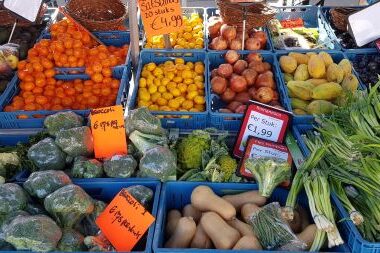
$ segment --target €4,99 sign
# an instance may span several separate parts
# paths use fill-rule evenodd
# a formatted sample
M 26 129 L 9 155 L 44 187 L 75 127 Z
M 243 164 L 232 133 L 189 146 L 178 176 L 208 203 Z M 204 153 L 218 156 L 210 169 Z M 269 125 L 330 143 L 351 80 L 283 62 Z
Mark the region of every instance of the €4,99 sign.
M 183 22 L 182 17 L 182 13 L 181 9 L 180 0 L 139 0 L 139 5 L 146 35 L 150 37 L 151 36 L 166 34 L 179 31 L 182 27 Z

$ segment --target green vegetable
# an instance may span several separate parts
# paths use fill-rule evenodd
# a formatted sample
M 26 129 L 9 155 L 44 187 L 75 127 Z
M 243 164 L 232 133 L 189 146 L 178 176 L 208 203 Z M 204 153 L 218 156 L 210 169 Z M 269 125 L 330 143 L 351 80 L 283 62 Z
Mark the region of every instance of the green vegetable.
M 210 149 L 211 137 L 209 133 L 205 131 L 201 130 L 194 130 L 191 134 L 179 141 L 177 148 L 177 155 L 179 166 L 179 171 L 184 174 L 187 170 L 194 169 L 200 169 L 202 165 L 202 153 L 207 151 Z
M 149 207 L 153 198 L 153 191 L 149 188 L 142 185 L 136 185 L 128 187 L 127 186 L 126 191 L 129 193 L 142 205 L 147 209 L 149 209 Z
M 274 189 L 281 183 L 285 181 L 290 179 L 291 173 L 291 167 L 287 161 L 270 158 L 250 158 L 245 161 L 245 166 L 254 176 L 259 186 L 259 191 L 262 196 L 266 197 L 270 197 Z
M 103 167 L 102 163 L 95 159 L 90 159 L 83 157 L 77 157 L 74 159 L 74 163 L 72 168 L 71 171 L 72 176 L 76 178 L 93 178 L 102 177 L 103 173 Z
M 150 149 L 161 146 L 167 146 L 168 144 L 168 140 L 166 135 L 160 135 L 146 134 L 137 130 L 132 132 L 129 136 L 129 138 L 140 153 L 144 154 L 145 153 Z
M 58 250 L 64 252 L 76 252 L 85 251 L 84 238 L 84 236 L 78 232 L 72 229 L 65 229 L 61 232 L 63 232 L 62 237 L 58 244 L 57 249 Z
M 55 142 L 67 155 L 75 157 L 80 156 L 89 156 L 93 154 L 93 140 L 90 128 L 86 126 L 81 127 L 73 128 L 67 130 L 63 130 L 57 133 Z
M 59 112 L 55 114 L 47 116 L 44 121 L 44 125 L 47 129 L 48 133 L 53 136 L 54 136 L 60 131 L 69 129 L 83 126 L 84 122 L 84 118 L 80 116 L 71 111 L 66 111 L 68 112 Z
M 237 163 L 235 159 L 228 155 L 223 155 L 218 158 L 217 162 L 220 166 L 221 172 L 223 172 L 224 176 L 223 180 L 226 182 L 230 181 L 230 180 L 232 176 L 236 171 L 237 167 Z
M 42 140 L 30 147 L 28 151 L 28 158 L 41 170 L 62 170 L 65 166 L 65 162 L 66 156 L 64 152 L 57 146 L 52 138 L 47 138 Z
M 129 113 L 125 121 L 126 130 L 128 135 L 137 130 L 138 131 L 145 134 L 152 135 L 162 136 L 166 135 L 166 130 L 162 128 L 160 119 L 152 115 L 148 109 L 143 107 L 144 108 L 140 108 L 133 110 L 129 111 Z
M 107 205 L 107 204 L 102 201 L 98 200 L 94 200 L 94 210 L 91 214 L 85 215 L 85 216 L 81 221 L 81 222 L 74 227 L 80 232 L 85 235 L 94 235 L 98 234 L 99 230 L 98 226 L 96 224 L 96 220 L 99 215 L 103 212 Z
M 141 160 L 140 160 L 138 176 L 143 177 L 148 177 L 157 178 L 162 181 L 166 181 L 176 176 L 177 163 L 176 158 L 172 151 L 168 147 L 157 146 L 159 147 L 152 148 L 145 152 Z
M 28 199 L 26 194 L 22 187 L 17 184 L 11 183 L 0 184 L 0 216 L 3 215 L 7 215 L 18 210 L 21 210 L 25 208 L 27 204 Z
M 27 203 L 27 205 L 25 209 L 26 212 L 32 215 L 37 215 L 39 214 L 48 215 L 48 214 L 44 208 L 43 206 L 38 203 L 34 202 L 30 201 L 32 202 Z
M 110 158 L 105 160 L 103 164 L 105 173 L 108 177 L 119 178 L 127 178 L 132 176 L 137 166 L 137 163 L 131 155 L 115 155 Z
M 24 189 L 32 196 L 40 199 L 44 199 L 48 195 L 52 193 L 56 190 L 64 186 L 72 183 L 70 178 L 62 171 L 46 170 L 48 171 L 43 171 L 33 172 L 23 184 Z
M 82 218 L 86 215 L 92 213 L 94 209 L 94 204 L 92 198 L 80 187 L 76 185 L 71 184 L 63 187 L 57 190 L 51 194 L 46 197 L 44 201 L 44 207 L 60 226 L 67 228 L 72 228 L 75 224 L 79 223 Z
M 89 236 L 85 237 L 84 242 L 89 251 L 109 252 L 111 252 L 116 251 L 106 237 L 101 233 L 99 235 L 93 236 Z
M 5 178 L 9 178 L 11 171 L 17 171 L 21 164 L 21 162 L 19 156 L 18 157 L 17 152 L 13 151 L 15 152 L 4 153 L 0 153 L 0 176 L 4 177 Z
M 46 216 L 42 215 L 38 215 L 34 216 L 20 216 L 15 219 L 5 228 L 4 233 L 5 242 L 6 241 L 14 246 L 18 250 L 30 250 L 40 252 L 46 252 L 51 251 L 55 249 L 62 235 L 61 229 L 57 225 L 52 219 Z

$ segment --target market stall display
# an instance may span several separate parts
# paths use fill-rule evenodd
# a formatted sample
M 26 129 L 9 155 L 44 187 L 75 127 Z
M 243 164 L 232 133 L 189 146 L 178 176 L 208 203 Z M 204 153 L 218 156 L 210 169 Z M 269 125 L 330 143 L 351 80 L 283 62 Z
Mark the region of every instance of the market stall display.
M 354 69 L 358 73 L 359 79 L 360 79 L 362 83 L 366 85 L 366 87 L 373 86 L 377 83 L 378 79 L 378 75 L 380 74 L 380 55 L 376 52 L 367 51 L 367 52 L 354 53 L 348 52 L 346 54 L 348 58 L 352 61 Z

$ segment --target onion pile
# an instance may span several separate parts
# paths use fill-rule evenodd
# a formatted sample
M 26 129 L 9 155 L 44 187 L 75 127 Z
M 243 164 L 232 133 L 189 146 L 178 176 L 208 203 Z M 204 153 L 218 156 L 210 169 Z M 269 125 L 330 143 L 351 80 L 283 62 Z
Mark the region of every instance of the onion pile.
M 267 41 L 267 37 L 265 32 L 263 31 L 252 29 L 254 30 L 248 31 L 243 37 L 243 31 L 242 27 L 236 27 L 223 23 L 222 17 L 210 17 L 208 21 L 208 31 L 211 38 L 211 42 L 208 48 L 215 50 L 225 50 L 229 49 L 234 50 L 242 50 L 243 38 L 245 42 L 244 45 L 244 49 L 249 50 L 260 50 L 265 49 Z
M 225 63 L 219 65 L 219 67 L 211 71 L 211 89 L 213 93 L 218 95 L 222 101 L 226 103 L 226 108 L 223 108 L 218 111 L 225 113 L 244 113 L 247 105 L 250 100 L 254 100 L 263 103 L 279 108 L 283 109 L 279 102 L 279 95 L 277 91 L 271 64 L 263 61 L 263 57 L 257 53 L 251 53 L 246 56 L 244 60 L 235 50 L 229 50 L 224 56 Z

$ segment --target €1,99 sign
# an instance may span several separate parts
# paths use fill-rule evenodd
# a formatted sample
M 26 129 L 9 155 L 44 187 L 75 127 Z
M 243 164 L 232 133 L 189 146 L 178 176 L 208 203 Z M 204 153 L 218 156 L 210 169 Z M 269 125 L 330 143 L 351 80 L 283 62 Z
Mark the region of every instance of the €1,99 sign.
M 176 32 L 182 29 L 183 22 L 182 17 L 182 12 L 180 2 L 180 0 L 138 0 L 145 32 L 148 37 L 157 35 L 168 34 L 172 32 Z

